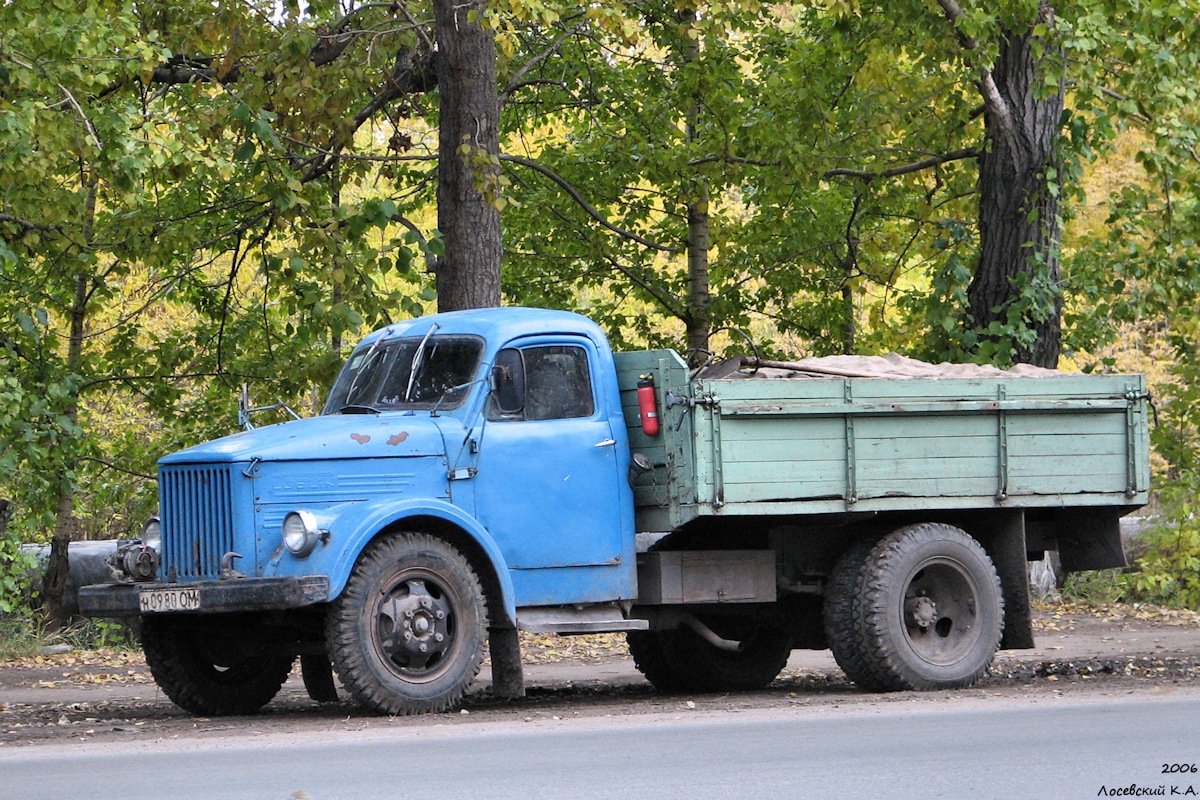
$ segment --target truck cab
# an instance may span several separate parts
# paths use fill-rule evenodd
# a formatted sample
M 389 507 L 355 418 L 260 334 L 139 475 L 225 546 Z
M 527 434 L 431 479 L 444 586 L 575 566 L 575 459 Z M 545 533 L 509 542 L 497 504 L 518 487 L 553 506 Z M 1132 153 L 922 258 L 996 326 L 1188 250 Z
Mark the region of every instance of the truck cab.
M 246 431 L 170 454 L 159 461 L 161 542 L 157 581 L 93 588 L 85 602 L 90 613 L 144 615 L 149 663 L 170 662 L 154 671 L 197 714 L 247 710 L 269 692 L 273 677 L 243 703 L 230 703 L 212 677 L 245 659 L 238 641 L 259 641 L 252 671 L 307 653 L 306 670 L 318 673 L 329 635 L 323 617 L 342 596 L 373 545 L 415 537 L 446 551 L 462 575 L 448 574 L 392 582 L 394 604 L 419 591 L 448 618 L 460 614 L 450 595 L 460 592 L 459 604 L 480 603 L 480 617 L 491 630 L 515 630 L 518 610 L 577 604 L 599 605 L 617 619 L 636 597 L 636 558 L 629 444 L 611 351 L 599 327 L 579 315 L 533 309 L 502 309 L 443 314 L 394 324 L 366 336 L 347 359 L 319 416 Z M 399 677 L 430 684 L 434 665 L 463 660 L 450 679 L 457 684 L 474 677 L 483 650 L 463 656 L 448 644 L 466 631 L 446 624 L 445 631 L 430 623 L 428 648 L 402 666 L 381 655 Z M 403 627 L 413 617 L 378 607 L 367 627 Z M 378 632 L 366 634 L 376 650 L 389 648 Z

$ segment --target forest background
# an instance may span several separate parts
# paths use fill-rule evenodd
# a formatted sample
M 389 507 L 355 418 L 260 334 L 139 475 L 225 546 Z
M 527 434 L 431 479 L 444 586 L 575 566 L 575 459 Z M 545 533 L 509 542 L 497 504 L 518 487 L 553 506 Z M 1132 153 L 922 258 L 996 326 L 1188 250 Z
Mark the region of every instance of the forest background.
M 157 504 L 153 462 L 166 452 L 234 431 L 239 390 L 314 414 L 348 347 L 370 328 L 431 311 L 504 303 L 574 309 L 598 320 L 618 348 L 673 346 L 695 359 L 743 347 L 744 331 L 764 357 L 897 352 L 929 360 L 1019 361 L 1086 371 L 1146 371 L 1154 394 L 1158 526 L 1144 538 L 1138 571 L 1117 577 L 1111 590 L 1122 596 L 1200 608 L 1200 249 L 1200 2 L 1196 0 L 877 0 L 637 0 L 579 5 L 550 0 L 392 2 L 13 0 L 0 6 L 0 611 L 15 608 L 27 573 L 20 542 L 136 537 Z

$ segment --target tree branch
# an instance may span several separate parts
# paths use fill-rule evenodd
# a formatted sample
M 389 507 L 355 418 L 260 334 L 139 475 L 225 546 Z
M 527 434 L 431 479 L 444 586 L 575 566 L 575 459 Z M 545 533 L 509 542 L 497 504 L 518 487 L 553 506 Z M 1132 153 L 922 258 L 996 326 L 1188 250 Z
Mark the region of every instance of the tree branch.
M 216 58 L 212 56 L 189 56 L 184 53 L 171 57 L 166 64 L 154 68 L 151 74 L 151 83 L 174 85 L 213 82 L 221 84 L 236 83 L 240 77 L 240 68 L 236 65 L 223 74 L 214 64 Z
M 997 87 L 994 77 L 989 69 L 982 68 L 979 84 L 980 91 L 988 108 L 995 116 L 1007 136 L 1015 132 L 1011 110 Z M 980 48 L 978 41 L 962 33 L 959 26 L 965 14 L 955 0 L 938 0 L 948 19 L 953 26 L 960 43 L 967 51 L 976 51 Z
M 67 102 L 75 109 L 94 144 L 98 150 L 103 150 L 103 145 L 94 127 L 82 107 L 71 92 L 62 84 L 58 84 L 58 88 L 64 93 Z
M 778 167 L 780 162 L 766 162 L 748 158 L 725 155 L 718 155 L 714 156 L 707 156 L 695 159 L 688 162 L 688 166 L 700 166 L 712 163 L 739 164 L 762 167 Z
M 566 31 L 542 52 L 536 55 L 528 61 L 515 73 L 499 96 L 499 105 L 502 110 L 512 93 L 522 85 L 522 79 L 536 65 L 558 51 L 564 42 L 584 27 L 585 23 L 581 23 Z
M 835 177 L 850 177 L 869 183 L 879 178 L 886 179 L 935 167 L 948 162 L 979 157 L 980 151 L 976 148 L 970 147 L 943 154 L 935 155 L 917 162 L 890 168 L 879 172 L 841 168 L 828 170 L 822 175 L 826 180 Z
M 548 178 L 561 188 L 591 217 L 613 233 L 649 248 L 662 252 L 679 253 L 681 248 L 673 248 L 652 242 L 634 233 L 618 227 L 609 222 L 599 211 L 589 204 L 571 184 L 555 173 L 537 162 L 518 156 L 500 153 L 499 160 L 518 164 L 531 169 Z
M 61 230 L 53 226 L 40 225 L 32 222 L 6 213 L 0 212 L 0 222 L 7 222 L 15 224 L 26 232 L 57 230 Z
M 340 152 L 361 126 L 375 114 L 393 101 L 406 94 L 425 93 L 437 86 L 436 53 L 431 51 L 422 51 L 414 47 L 405 47 L 398 52 L 392 71 L 374 96 L 351 120 L 351 124 L 334 135 L 322 152 L 325 157 L 316 161 L 302 178 L 302 182 L 308 182 L 327 173 L 340 156 Z
M 107 460 L 95 457 L 85 456 L 81 456 L 81 460 L 96 463 L 108 469 L 110 469 L 132 476 L 151 481 L 157 481 L 156 476 L 121 467 Z

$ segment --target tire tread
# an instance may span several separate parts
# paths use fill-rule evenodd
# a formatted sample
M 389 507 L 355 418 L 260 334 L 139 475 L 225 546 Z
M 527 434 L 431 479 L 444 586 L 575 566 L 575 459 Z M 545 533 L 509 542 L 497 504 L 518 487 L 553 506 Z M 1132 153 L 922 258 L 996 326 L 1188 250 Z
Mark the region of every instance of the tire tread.
M 389 535 L 371 544 L 360 557 L 341 595 L 332 603 L 327 620 L 326 634 L 330 657 L 342 685 L 358 703 L 378 713 L 390 715 L 408 715 L 443 712 L 455 706 L 462 700 L 481 668 L 486 640 L 487 613 L 481 583 L 467 559 L 455 548 L 443 539 L 422 532 L 402 532 Z M 456 667 L 457 674 L 447 681 L 447 686 L 432 693 L 416 692 L 406 695 L 391 691 L 368 662 L 366 651 L 372 644 L 363 641 L 360 632 L 361 615 L 375 588 L 373 581 L 393 567 L 402 558 L 424 557 L 444 560 L 463 582 L 464 608 L 458 609 L 460 629 L 459 634 L 477 640 L 474 649 L 468 641 L 463 648 L 463 662 Z

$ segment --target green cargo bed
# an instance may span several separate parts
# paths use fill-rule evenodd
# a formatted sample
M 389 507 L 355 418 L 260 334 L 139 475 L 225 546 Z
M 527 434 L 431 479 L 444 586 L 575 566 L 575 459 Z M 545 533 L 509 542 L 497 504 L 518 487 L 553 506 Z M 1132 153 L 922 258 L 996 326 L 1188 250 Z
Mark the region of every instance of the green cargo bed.
M 1147 502 L 1149 479 L 1147 396 L 1141 375 L 1088 375 L 1045 371 L 1035 376 L 982 368 L 983 377 L 853 377 L 842 375 L 787 377 L 788 369 L 725 371 L 725 377 L 689 379 L 687 367 L 673 350 L 617 354 L 624 409 L 633 451 L 644 455 L 654 467 L 634 482 L 639 531 L 670 531 L 702 516 L 789 516 L 822 514 L 1015 508 L 1136 507 Z M 636 383 L 640 375 L 653 375 L 662 425 L 658 436 L 644 435 L 637 412 Z

